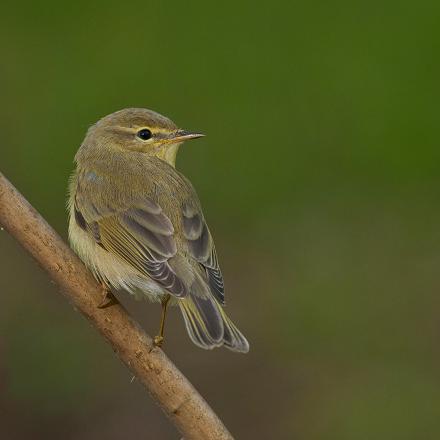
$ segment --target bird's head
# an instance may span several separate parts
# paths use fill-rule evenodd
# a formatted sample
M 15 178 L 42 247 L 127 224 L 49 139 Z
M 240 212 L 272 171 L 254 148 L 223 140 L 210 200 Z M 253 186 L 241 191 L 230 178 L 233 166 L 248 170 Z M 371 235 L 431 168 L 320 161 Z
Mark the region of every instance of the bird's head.
M 116 112 L 104 117 L 90 128 L 81 148 L 117 149 L 122 150 L 135 151 L 158 157 L 174 166 L 179 146 L 184 141 L 205 136 L 202 134 L 180 129 L 169 119 L 151 110 L 139 108 L 128 108 Z

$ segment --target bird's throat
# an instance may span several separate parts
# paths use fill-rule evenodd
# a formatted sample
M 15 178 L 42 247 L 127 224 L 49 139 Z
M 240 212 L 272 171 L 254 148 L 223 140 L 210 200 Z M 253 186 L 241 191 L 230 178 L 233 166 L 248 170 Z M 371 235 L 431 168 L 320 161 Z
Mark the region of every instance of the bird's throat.
M 171 165 L 171 166 L 175 167 L 176 158 L 179 148 L 181 144 L 180 143 L 176 143 L 176 144 L 167 145 L 163 146 L 157 150 L 156 155 L 159 158 L 165 161 Z

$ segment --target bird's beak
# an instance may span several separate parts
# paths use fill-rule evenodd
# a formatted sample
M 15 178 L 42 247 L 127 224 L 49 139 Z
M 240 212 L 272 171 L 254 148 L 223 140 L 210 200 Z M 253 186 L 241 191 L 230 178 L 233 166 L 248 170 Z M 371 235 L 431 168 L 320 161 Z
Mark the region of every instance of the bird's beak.
M 177 131 L 171 134 L 166 141 L 168 143 L 178 143 L 183 142 L 187 140 L 199 138 L 205 136 L 204 134 L 192 132 L 185 130 L 177 130 Z

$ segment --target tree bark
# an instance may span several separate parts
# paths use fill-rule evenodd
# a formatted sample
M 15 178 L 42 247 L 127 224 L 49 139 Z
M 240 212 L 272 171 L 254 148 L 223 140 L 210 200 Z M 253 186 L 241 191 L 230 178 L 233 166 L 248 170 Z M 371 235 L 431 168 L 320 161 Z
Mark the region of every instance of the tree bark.
M 97 307 L 102 300 L 102 289 L 79 259 L 50 226 L 8 180 L 0 172 L 0 224 L 22 245 L 57 284 L 65 296 L 92 324 L 111 346 L 118 356 L 145 387 L 156 402 L 186 440 L 220 440 L 232 439 L 231 435 L 218 417 L 194 387 L 167 357 L 162 350 L 154 346 L 151 339 L 130 317 L 125 309 L 119 304 L 103 309 Z

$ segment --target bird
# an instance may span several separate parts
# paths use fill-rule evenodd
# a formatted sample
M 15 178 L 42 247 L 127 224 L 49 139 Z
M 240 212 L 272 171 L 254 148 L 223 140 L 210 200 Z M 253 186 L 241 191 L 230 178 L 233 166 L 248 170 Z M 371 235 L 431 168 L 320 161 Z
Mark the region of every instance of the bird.
M 102 308 L 118 301 L 111 292 L 125 290 L 137 299 L 147 299 L 161 304 L 162 308 L 159 331 L 152 343 L 160 348 L 164 340 L 164 328 L 168 305 L 179 306 L 189 336 L 196 346 L 207 349 L 223 346 L 233 351 L 247 353 L 250 344 L 224 311 L 225 293 L 224 282 L 212 236 L 193 185 L 175 166 L 177 153 L 183 142 L 205 136 L 200 133 L 180 129 L 172 120 L 154 111 L 143 108 L 127 108 L 107 115 L 90 127 L 75 156 L 76 167 L 70 179 L 68 192 L 69 236 L 70 245 L 103 287 Z

